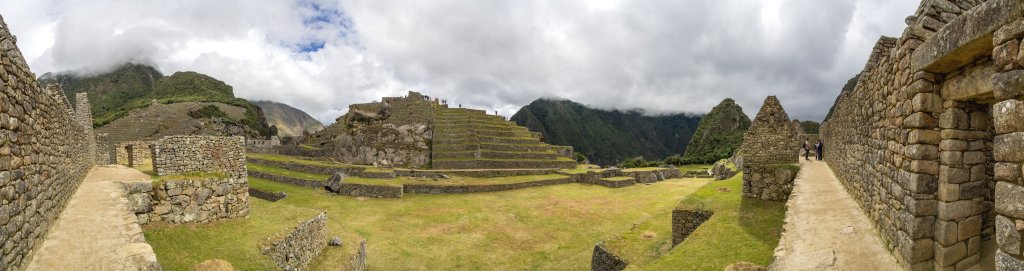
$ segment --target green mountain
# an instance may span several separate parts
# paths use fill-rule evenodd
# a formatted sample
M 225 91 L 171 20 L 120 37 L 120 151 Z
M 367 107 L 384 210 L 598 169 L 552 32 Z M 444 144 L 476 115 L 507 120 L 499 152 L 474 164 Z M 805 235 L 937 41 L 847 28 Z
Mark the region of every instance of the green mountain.
M 820 123 L 813 121 L 800 121 L 800 125 L 805 134 L 818 134 L 820 129 Z
M 673 154 L 683 153 L 701 117 L 687 114 L 678 114 L 658 116 L 647 116 L 638 111 L 612 111 L 589 108 L 581 104 L 567 100 L 538 99 L 518 111 L 510 120 L 533 131 L 542 133 L 547 143 L 558 145 L 572 145 L 575 151 L 584 155 L 592 162 L 604 165 L 615 164 L 628 158 L 641 156 L 649 160 L 659 160 Z
M 266 117 L 269 124 L 277 127 L 278 135 L 283 136 L 301 136 L 306 132 L 312 134 L 324 128 L 324 125 L 303 111 L 286 104 L 269 101 L 255 101 L 254 103 L 262 109 Z
M 701 119 L 699 124 L 689 143 L 683 158 L 683 163 L 713 163 L 718 160 L 731 157 L 743 141 L 743 137 L 752 122 L 737 103 L 732 98 L 726 98 Z
M 243 135 L 253 137 L 270 137 L 271 130 L 260 108 L 244 99 L 234 97 L 232 87 L 221 81 L 206 75 L 194 72 L 177 72 L 170 76 L 163 76 L 155 67 L 139 64 L 126 64 L 108 73 L 92 75 L 82 75 L 72 72 L 48 73 L 40 76 L 39 80 L 42 85 L 54 83 L 61 85 L 70 101 L 74 101 L 75 93 L 83 92 L 88 93 L 94 121 L 94 127 L 100 128 L 125 117 L 136 118 L 132 125 L 124 124 L 125 128 L 116 128 L 119 132 L 123 130 L 130 135 L 126 140 L 142 137 L 150 138 L 155 136 L 182 133 L 194 133 L 236 135 Z M 214 114 L 221 117 L 211 117 L 207 115 L 190 113 L 203 107 L 212 105 L 238 114 Z M 182 103 L 182 106 L 162 107 L 155 109 L 150 107 L 155 104 L 168 105 Z M 188 129 L 172 129 L 167 127 L 193 127 Z M 159 121 L 152 118 L 161 114 Z M 209 107 L 206 112 L 212 112 Z

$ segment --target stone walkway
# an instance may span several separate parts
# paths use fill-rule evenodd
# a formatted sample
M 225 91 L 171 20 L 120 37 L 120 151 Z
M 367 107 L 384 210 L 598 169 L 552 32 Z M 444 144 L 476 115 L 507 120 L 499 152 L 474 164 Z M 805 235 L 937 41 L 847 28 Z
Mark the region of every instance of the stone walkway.
M 802 170 L 795 182 L 795 186 L 790 199 L 787 203 L 786 223 L 784 227 L 784 233 L 775 252 L 776 258 L 771 267 L 772 270 L 901 270 L 896 261 L 885 248 L 866 216 L 852 198 L 848 195 L 826 163 L 822 161 L 805 162 L 802 158 Z
M 141 270 L 152 269 L 145 267 L 157 263 L 152 249 L 145 241 L 134 214 L 129 208 L 129 202 L 120 182 L 150 182 L 150 177 L 134 169 L 121 166 L 97 166 L 92 169 L 78 189 L 69 201 L 68 205 L 33 256 L 26 270 Z

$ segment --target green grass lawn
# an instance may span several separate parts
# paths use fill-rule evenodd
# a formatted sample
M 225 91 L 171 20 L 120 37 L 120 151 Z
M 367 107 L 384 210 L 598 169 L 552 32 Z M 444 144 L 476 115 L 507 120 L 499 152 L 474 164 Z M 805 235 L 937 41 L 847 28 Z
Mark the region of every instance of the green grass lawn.
M 281 168 L 271 166 L 263 165 L 252 163 L 247 163 L 246 166 L 248 170 L 252 171 L 256 171 L 278 175 L 295 178 L 307 180 L 320 181 L 325 181 L 332 176 L 329 175 L 312 173 L 293 171 Z
M 677 167 L 681 172 L 685 173 L 689 171 L 706 171 L 712 168 L 712 165 L 700 164 L 691 164 L 689 165 L 685 165 L 677 166 Z
M 779 241 L 785 213 L 785 203 L 746 198 L 742 196 L 742 173 L 730 179 L 708 183 L 680 203 L 679 208 L 713 210 L 715 214 L 694 232 L 683 242 L 651 264 L 628 268 L 634 270 L 720 270 L 733 263 L 744 261 L 766 266 L 771 261 L 773 252 Z M 667 225 L 671 214 L 660 222 Z M 652 231 L 664 231 L 653 228 Z
M 276 270 L 276 266 L 270 259 L 259 252 L 259 245 L 268 237 L 274 234 L 283 232 L 316 215 L 321 211 L 285 204 L 273 203 L 255 198 L 250 198 L 250 217 L 219 221 L 201 225 L 171 225 L 160 223 L 149 224 L 144 227 L 145 236 L 148 243 L 152 245 L 164 270 L 191 270 L 200 262 L 211 259 L 222 259 L 228 261 L 238 270 Z M 328 236 L 340 236 L 346 244 L 341 247 L 327 247 L 322 254 L 334 256 L 335 260 L 320 259 L 313 264 L 311 270 L 337 270 L 348 265 L 347 257 L 342 256 L 354 254 L 358 240 L 361 239 L 357 234 L 338 225 L 329 225 Z
M 247 156 L 253 158 L 271 161 L 302 164 L 308 165 L 341 168 L 366 167 L 370 167 L 370 166 L 346 164 L 323 160 L 318 160 L 301 157 L 284 155 L 253 153 L 247 153 Z
M 222 252 L 221 246 L 245 250 L 262 237 L 256 236 L 239 236 L 258 234 L 247 225 L 273 224 L 288 218 L 277 209 L 286 206 L 327 211 L 331 230 L 347 229 L 367 238 L 369 269 L 378 270 L 588 270 L 594 243 L 627 230 L 635 223 L 674 207 L 684 197 L 706 184 L 708 180 L 692 179 L 675 179 L 652 184 L 613 189 L 593 185 L 573 184 L 540 187 L 502 192 L 456 195 L 406 195 L 400 199 L 369 199 L 331 195 L 324 191 L 254 178 L 250 178 L 250 185 L 261 190 L 286 192 L 289 197 L 274 203 L 254 199 L 250 217 L 235 224 L 206 233 L 187 229 L 192 228 L 202 229 L 207 226 L 184 226 L 179 229 L 147 229 L 147 239 L 156 249 L 161 262 L 169 270 L 185 270 L 202 258 L 223 258 L 238 266 L 261 270 L 257 264 L 262 259 L 248 252 Z
M 455 176 L 445 179 L 401 177 L 390 179 L 366 178 L 351 176 L 347 176 L 344 182 L 351 183 L 378 185 L 387 185 L 392 186 L 404 184 L 458 185 L 473 185 L 506 184 L 557 179 L 568 178 L 568 176 L 557 174 L 547 174 L 545 175 L 535 175 L 481 178 Z M 247 169 L 251 171 L 256 171 L 295 178 L 307 180 L 320 181 L 325 181 L 331 176 L 327 175 L 294 171 L 281 168 L 251 163 L 247 163 Z

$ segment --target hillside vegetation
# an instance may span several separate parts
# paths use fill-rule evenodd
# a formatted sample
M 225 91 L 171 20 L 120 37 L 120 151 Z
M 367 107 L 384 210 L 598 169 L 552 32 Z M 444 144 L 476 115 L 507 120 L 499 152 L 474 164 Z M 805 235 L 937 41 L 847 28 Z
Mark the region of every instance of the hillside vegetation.
M 64 72 L 55 74 L 49 73 L 43 75 L 38 79 L 43 84 L 57 83 L 62 85 L 66 95 L 73 101 L 75 93 L 88 92 L 93 115 L 94 127 L 101 127 L 126 116 L 133 110 L 148 107 L 153 104 L 168 104 L 185 102 L 218 103 L 245 108 L 244 115 L 234 119 L 230 118 L 220 119 L 227 125 L 238 125 L 245 131 L 241 134 L 256 137 L 267 137 L 271 135 L 271 131 L 260 108 L 244 99 L 234 97 L 232 87 L 224 82 L 197 72 L 177 72 L 170 76 L 164 76 L 153 67 L 139 64 L 127 64 L 110 72 L 96 75 L 80 75 L 70 72 Z M 152 125 L 166 125 L 161 123 L 152 123 Z
M 737 103 L 732 98 L 726 98 L 701 119 L 695 133 L 694 133 L 682 158 L 682 163 L 695 163 L 706 164 L 731 157 L 743 141 L 743 137 L 752 122 Z
M 303 111 L 286 104 L 269 101 L 255 101 L 253 103 L 260 107 L 263 111 L 269 124 L 277 127 L 279 136 L 302 136 L 304 132 L 314 133 L 324 128 L 323 124 Z
M 538 99 L 518 111 L 510 120 L 533 131 L 542 133 L 547 143 L 558 145 L 572 145 L 575 151 L 583 154 L 592 162 L 605 165 L 615 164 L 632 157 L 643 157 L 649 160 L 660 160 L 670 155 L 681 153 L 685 150 L 701 117 L 687 114 L 678 114 L 658 116 L 647 116 L 638 111 L 613 111 L 594 109 L 569 100 Z

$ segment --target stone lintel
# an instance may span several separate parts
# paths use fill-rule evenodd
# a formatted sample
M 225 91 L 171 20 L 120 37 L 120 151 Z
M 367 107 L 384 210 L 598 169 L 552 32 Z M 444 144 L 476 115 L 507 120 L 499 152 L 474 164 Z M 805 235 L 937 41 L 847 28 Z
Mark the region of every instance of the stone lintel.
M 995 87 L 991 77 L 998 72 L 998 67 L 991 65 L 979 65 L 966 70 L 964 73 L 949 78 L 941 85 L 941 93 L 944 100 L 966 101 L 989 100 L 994 99 L 993 91 Z
M 922 70 L 943 74 L 951 72 L 973 62 L 978 57 L 990 55 L 994 47 L 992 43 L 993 33 L 1001 27 L 1012 22 L 1024 16 L 1024 1 L 1016 0 L 990 0 L 964 13 L 944 26 L 914 51 L 911 61 L 911 67 L 914 72 Z

